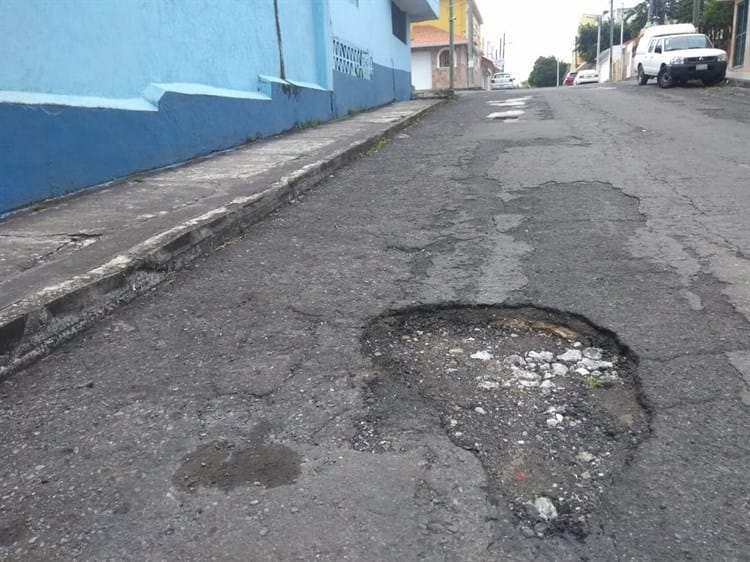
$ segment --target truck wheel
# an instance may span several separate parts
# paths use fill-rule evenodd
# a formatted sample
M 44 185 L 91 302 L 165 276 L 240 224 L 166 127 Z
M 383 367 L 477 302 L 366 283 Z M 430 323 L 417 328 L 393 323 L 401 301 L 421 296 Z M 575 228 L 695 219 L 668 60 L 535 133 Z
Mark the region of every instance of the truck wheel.
M 642 65 L 639 65 L 637 71 L 638 85 L 646 85 L 648 81 L 649 78 L 643 71 Z
M 670 88 L 674 86 L 674 80 L 672 76 L 667 72 L 666 68 L 662 68 L 657 76 L 657 84 L 662 88 Z

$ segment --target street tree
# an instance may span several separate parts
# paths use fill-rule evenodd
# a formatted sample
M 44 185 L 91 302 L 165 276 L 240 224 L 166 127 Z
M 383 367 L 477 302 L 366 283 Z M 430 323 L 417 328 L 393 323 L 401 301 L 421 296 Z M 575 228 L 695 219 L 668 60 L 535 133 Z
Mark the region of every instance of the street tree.
M 632 37 L 637 37 L 648 21 L 648 0 L 644 0 L 632 8 L 626 15 L 626 27 L 630 29 Z
M 599 46 L 602 51 L 610 48 L 610 29 L 612 25 L 611 20 L 606 20 L 601 22 L 601 29 L 599 30 L 597 25 L 592 23 L 584 23 L 579 26 L 576 38 L 576 51 L 583 60 L 590 64 L 594 64 L 596 60 L 598 38 L 600 39 Z M 640 31 L 640 26 L 636 29 L 634 34 L 635 25 L 626 19 L 623 31 L 623 37 L 624 41 L 628 41 Z M 620 36 L 620 26 L 616 23 L 613 36 L 616 45 L 619 44 Z
M 576 50 L 579 56 L 585 61 L 590 64 L 594 63 L 596 59 L 597 49 L 597 35 L 598 33 L 596 24 L 587 23 L 579 25 L 578 32 L 576 38 Z M 609 36 L 607 35 L 607 41 Z
M 694 0 L 675 0 L 670 2 L 667 8 L 668 20 L 679 23 L 689 23 L 693 21 L 693 10 Z
M 699 30 L 707 35 L 717 47 L 727 49 L 730 41 L 733 13 L 733 5 L 729 2 L 718 0 L 699 0 Z M 694 0 L 651 0 L 652 22 L 656 24 L 665 23 L 689 23 L 693 21 L 693 14 Z M 641 24 L 641 20 L 645 23 L 648 11 L 648 0 L 644 0 L 633 9 L 633 13 L 638 13 L 632 20 L 632 24 Z M 643 13 L 647 14 L 645 19 Z
M 733 14 L 733 6 L 729 3 L 716 0 L 705 0 L 703 7 L 700 25 L 700 30 L 710 37 L 715 46 L 727 50 L 729 49 L 731 37 Z
M 561 83 L 563 78 L 569 69 L 568 63 L 559 62 L 559 74 L 557 74 L 558 64 L 558 59 L 552 55 L 548 57 L 540 57 L 535 61 L 534 66 L 529 76 L 528 81 L 529 86 L 534 87 L 551 87 Z

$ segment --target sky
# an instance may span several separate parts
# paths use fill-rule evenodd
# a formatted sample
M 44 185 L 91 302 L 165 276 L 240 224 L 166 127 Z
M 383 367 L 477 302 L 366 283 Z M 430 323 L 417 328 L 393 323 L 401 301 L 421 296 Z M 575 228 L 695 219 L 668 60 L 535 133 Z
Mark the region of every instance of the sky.
M 571 62 L 577 28 L 581 15 L 586 14 L 597 14 L 609 9 L 611 0 L 475 0 L 483 19 L 482 36 L 485 41 L 491 41 L 497 44 L 505 32 L 506 50 L 506 63 L 505 70 L 521 81 L 526 80 L 533 67 L 534 61 L 541 56 L 555 56 L 566 62 Z M 639 2 L 635 0 L 625 0 L 624 7 L 631 7 Z M 623 0 L 614 0 L 615 9 L 622 7 Z

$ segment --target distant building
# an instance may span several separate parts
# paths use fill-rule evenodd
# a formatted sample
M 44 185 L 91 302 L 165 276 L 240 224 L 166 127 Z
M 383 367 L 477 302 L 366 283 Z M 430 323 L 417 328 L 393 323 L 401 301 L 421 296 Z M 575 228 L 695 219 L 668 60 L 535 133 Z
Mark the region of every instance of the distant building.
M 440 0 L 439 18 L 411 25 L 411 65 L 413 85 L 418 90 L 445 89 L 449 87 L 449 42 L 449 0 Z M 488 80 L 495 68 L 494 62 L 483 57 L 481 30 L 483 20 L 474 0 L 453 0 L 454 6 L 454 84 L 456 88 L 488 88 Z
M 597 25 L 598 21 L 598 16 L 595 14 L 583 14 L 579 20 L 579 26 L 589 24 L 593 25 Z

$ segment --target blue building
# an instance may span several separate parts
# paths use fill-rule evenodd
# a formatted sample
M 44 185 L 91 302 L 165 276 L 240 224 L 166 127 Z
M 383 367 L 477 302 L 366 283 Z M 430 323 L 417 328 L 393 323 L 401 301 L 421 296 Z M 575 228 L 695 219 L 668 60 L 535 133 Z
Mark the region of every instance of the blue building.
M 329 120 L 351 112 L 411 97 L 409 23 L 437 17 L 439 0 L 3 0 L 0 10 L 0 213 L 141 171 L 172 164 L 312 122 Z

